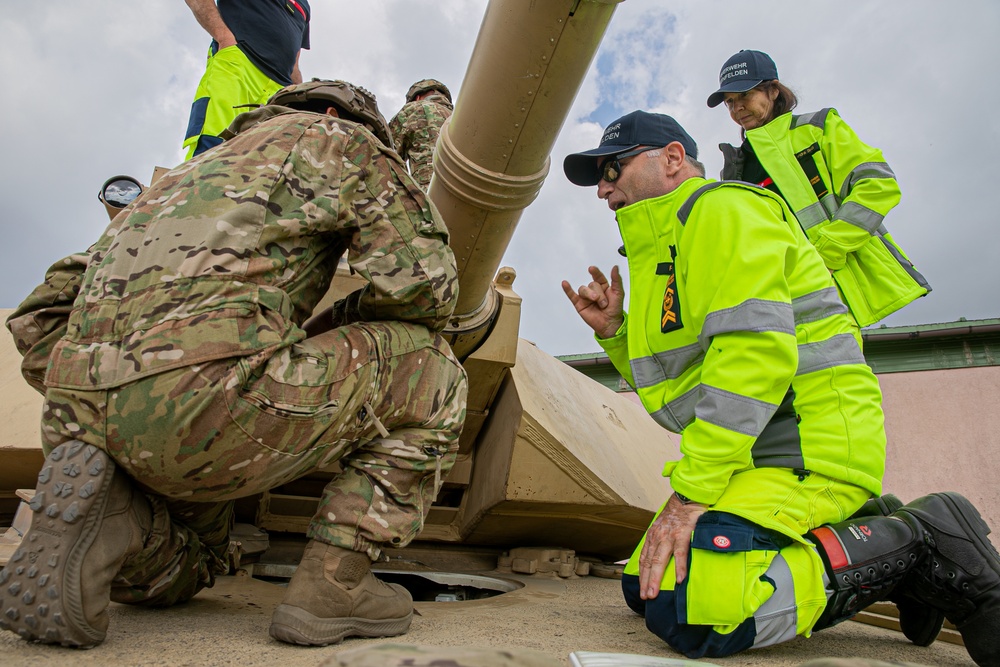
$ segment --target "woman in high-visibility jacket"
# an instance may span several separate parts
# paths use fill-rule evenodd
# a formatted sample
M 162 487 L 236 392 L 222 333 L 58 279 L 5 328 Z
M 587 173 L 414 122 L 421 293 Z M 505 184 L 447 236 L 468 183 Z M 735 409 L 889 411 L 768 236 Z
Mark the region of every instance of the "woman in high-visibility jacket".
M 887 232 L 882 219 L 900 201 L 900 192 L 895 176 L 878 149 L 863 143 L 833 108 L 800 115 L 791 114 L 798 101 L 794 93 L 778 80 L 777 69 L 772 59 L 762 51 L 744 50 L 731 57 L 720 71 L 720 88 L 707 99 L 709 108 L 725 103 L 734 122 L 741 126 L 742 146 L 720 145 L 725 160 L 721 179 L 740 180 L 766 187 L 784 198 L 835 279 L 844 300 L 859 327 L 870 326 L 930 291 L 930 286 Z

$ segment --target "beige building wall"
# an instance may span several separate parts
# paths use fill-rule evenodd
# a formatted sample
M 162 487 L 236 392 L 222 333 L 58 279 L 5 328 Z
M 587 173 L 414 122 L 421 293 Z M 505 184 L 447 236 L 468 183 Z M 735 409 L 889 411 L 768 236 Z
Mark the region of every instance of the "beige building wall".
M 957 491 L 971 500 L 994 530 L 994 543 L 1000 542 L 1000 366 L 890 373 L 877 376 L 882 387 L 888 445 L 884 492 L 896 494 L 904 503 L 936 491 Z M 635 392 L 627 392 L 629 399 L 641 405 Z
M 1000 366 L 882 374 L 879 378 L 883 393 L 888 441 L 887 468 L 884 484 L 885 489 L 908 501 L 930 492 L 950 490 L 962 493 L 976 505 L 994 530 L 994 544 L 1000 539 L 1000 430 Z

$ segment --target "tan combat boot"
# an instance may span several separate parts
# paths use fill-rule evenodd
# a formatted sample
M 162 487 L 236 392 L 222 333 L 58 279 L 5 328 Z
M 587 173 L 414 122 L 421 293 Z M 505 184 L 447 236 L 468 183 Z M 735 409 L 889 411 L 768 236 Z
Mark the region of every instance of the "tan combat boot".
M 78 441 L 71 441 L 58 446 L 46 457 L 30 507 L 33 511 L 32 522 L 21 543 L 0 575 L 0 627 L 16 632 L 24 639 L 81 648 L 93 647 L 103 641 L 107 631 L 111 584 L 127 557 L 140 551 L 151 529 L 152 521 L 149 503 L 102 450 Z
M 290 582 L 282 602 L 275 610 L 269 632 L 273 638 L 289 643 L 321 646 L 337 643 L 348 636 L 379 637 L 395 636 L 407 632 L 412 619 L 413 605 L 409 591 L 397 584 L 388 584 L 375 577 L 371 570 L 371 561 L 366 554 L 349 550 L 312 540 L 308 543 L 301 561 Z

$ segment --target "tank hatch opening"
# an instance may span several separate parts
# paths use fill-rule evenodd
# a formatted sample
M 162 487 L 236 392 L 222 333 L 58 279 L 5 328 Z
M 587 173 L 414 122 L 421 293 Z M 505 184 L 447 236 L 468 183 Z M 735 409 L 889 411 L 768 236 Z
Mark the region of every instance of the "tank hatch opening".
M 383 581 L 400 584 L 407 589 L 416 602 L 455 602 L 486 599 L 522 588 L 523 583 L 487 576 L 462 573 L 442 572 L 404 572 L 396 570 L 373 568 L 373 572 Z

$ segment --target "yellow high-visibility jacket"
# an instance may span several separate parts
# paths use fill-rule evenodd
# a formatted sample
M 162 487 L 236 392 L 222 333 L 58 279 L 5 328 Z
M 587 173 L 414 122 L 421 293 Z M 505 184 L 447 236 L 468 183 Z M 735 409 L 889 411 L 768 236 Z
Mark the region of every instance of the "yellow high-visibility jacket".
M 665 428 L 681 434 L 681 460 L 666 465 L 674 490 L 698 502 L 714 504 L 733 474 L 756 467 L 778 467 L 798 471 L 812 471 L 880 493 L 886 453 L 880 388 L 853 334 L 853 323 L 826 268 L 781 197 L 749 184 L 691 178 L 671 193 L 618 209 L 617 217 L 628 260 L 630 283 L 628 314 L 620 330 L 612 338 L 598 340 L 618 370 L 636 390 L 648 412 Z
M 801 115 L 783 114 L 764 126 L 747 131 L 746 136 L 762 166 L 773 181 L 834 276 L 844 299 L 860 328 L 875 323 L 930 291 L 930 286 L 889 234 L 883 223 L 884 216 L 900 201 L 900 191 L 895 176 L 879 150 L 862 142 L 835 109 L 828 109 Z M 720 147 L 726 159 L 721 178 L 740 180 L 742 173 L 741 151 L 724 143 Z

